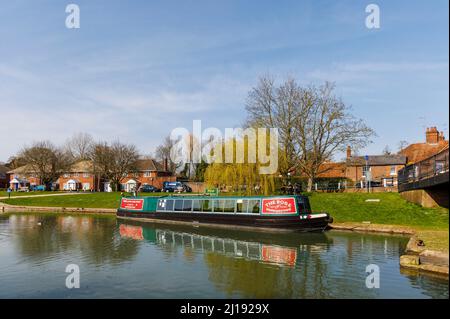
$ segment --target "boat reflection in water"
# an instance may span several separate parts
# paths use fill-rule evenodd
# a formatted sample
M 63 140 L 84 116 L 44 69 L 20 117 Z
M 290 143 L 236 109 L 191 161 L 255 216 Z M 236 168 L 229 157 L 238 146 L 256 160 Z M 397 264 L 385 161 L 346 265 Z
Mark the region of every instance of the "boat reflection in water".
M 149 241 L 159 246 L 166 247 L 177 247 L 187 248 L 205 253 L 211 252 L 235 258 L 240 258 L 283 266 L 294 267 L 299 256 L 298 249 L 306 248 L 316 250 L 325 250 L 330 241 L 323 233 L 318 233 L 313 235 L 309 234 L 307 242 L 302 241 L 300 236 L 295 236 L 296 241 L 289 241 L 289 235 L 285 234 L 281 235 L 265 234 L 260 233 L 251 235 L 247 233 L 237 234 L 230 235 L 229 231 L 221 233 L 214 230 L 215 235 L 211 235 L 211 231 L 206 230 L 202 228 L 195 228 L 176 225 L 171 225 L 170 228 L 165 228 L 160 224 L 149 227 L 143 227 L 137 224 L 122 223 L 118 226 L 121 237 Z M 283 237 L 283 242 L 276 241 L 276 237 Z M 315 248 L 312 244 L 312 240 L 318 244 Z M 286 241 L 290 246 L 285 246 Z M 229 237 L 224 237 L 225 233 Z

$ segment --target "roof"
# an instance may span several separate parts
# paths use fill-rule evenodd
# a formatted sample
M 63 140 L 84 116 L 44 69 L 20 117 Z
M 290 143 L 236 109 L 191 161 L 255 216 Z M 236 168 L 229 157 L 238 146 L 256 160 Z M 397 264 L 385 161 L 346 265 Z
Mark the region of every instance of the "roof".
M 399 154 L 395 154 L 391 155 L 372 155 L 368 156 L 368 162 L 367 160 L 369 166 L 379 166 L 402 165 L 406 165 L 407 160 L 406 156 Z M 346 162 L 348 166 L 366 166 L 366 160 L 364 156 L 351 156 Z
M 408 165 L 413 163 L 418 162 L 440 152 L 449 146 L 449 141 L 443 140 L 436 144 L 422 143 L 415 143 L 408 146 L 401 150 L 399 153 L 407 157 Z
M 78 172 L 76 173 L 82 172 L 80 173 L 87 172 L 91 172 L 93 169 L 93 165 L 91 161 L 90 161 L 84 160 L 86 161 L 81 161 L 76 163 L 72 165 L 69 171 L 70 172 Z
M 35 173 L 34 170 L 31 165 L 27 164 L 28 165 L 21 166 L 12 170 L 8 171 L 9 174 L 24 174 Z
M 152 159 L 141 159 L 137 161 L 136 166 L 138 171 L 165 171 L 163 165 L 159 163 Z
M 92 162 L 88 161 L 81 161 L 72 165 L 68 172 L 72 173 L 75 172 L 82 172 L 80 173 L 87 172 L 91 172 L 92 170 Z M 8 173 L 13 174 L 25 174 L 36 173 L 32 166 L 28 164 L 26 165 L 25 165 L 9 171 Z
M 346 178 L 346 163 L 344 162 L 326 162 L 328 163 L 323 163 L 319 168 L 319 173 L 316 178 Z

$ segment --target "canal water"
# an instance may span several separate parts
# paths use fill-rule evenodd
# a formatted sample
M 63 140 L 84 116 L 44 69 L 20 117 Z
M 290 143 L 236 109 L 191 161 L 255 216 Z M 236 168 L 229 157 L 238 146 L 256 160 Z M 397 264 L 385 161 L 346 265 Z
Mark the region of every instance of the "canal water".
M 73 216 L 50 214 L 2 214 L 0 220 L 0 298 L 448 298 L 448 279 L 404 271 L 399 268 L 399 257 L 405 249 L 408 238 L 404 237 L 331 231 L 323 233 L 271 234 L 156 224 L 124 222 L 113 217 L 97 216 Z M 70 264 L 78 265 L 80 272 L 80 289 L 70 289 L 66 288 L 66 267 Z M 380 288 L 366 288 L 366 267 L 371 264 L 378 265 L 380 273 Z

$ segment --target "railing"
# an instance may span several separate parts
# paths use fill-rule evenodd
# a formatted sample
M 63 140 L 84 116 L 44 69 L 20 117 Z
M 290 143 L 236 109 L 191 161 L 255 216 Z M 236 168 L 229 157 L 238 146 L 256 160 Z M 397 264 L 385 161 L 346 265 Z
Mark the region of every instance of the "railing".
M 434 177 L 439 176 L 449 171 L 449 148 L 448 148 L 434 155 L 419 162 L 407 166 L 399 171 L 398 176 L 398 181 L 399 185 L 418 182 Z

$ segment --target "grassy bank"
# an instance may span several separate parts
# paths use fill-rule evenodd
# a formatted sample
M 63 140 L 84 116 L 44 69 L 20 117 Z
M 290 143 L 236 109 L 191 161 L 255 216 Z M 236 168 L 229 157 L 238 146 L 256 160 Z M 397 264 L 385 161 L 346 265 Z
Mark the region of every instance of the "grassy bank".
M 425 208 L 415 204 L 407 202 L 397 193 L 374 193 L 370 194 L 364 193 L 315 193 L 310 196 L 311 205 L 314 211 L 325 211 L 331 214 L 336 222 L 359 222 L 370 221 L 370 223 L 410 226 L 416 228 L 420 228 L 440 230 L 445 230 L 449 228 L 449 218 L 448 209 L 442 208 Z M 379 200 L 378 202 L 365 200 Z
M 121 193 L 117 192 L 105 193 L 90 193 L 79 195 L 75 195 L 57 196 L 21 198 L 20 197 L 2 200 L 5 204 L 24 206 L 60 207 L 96 208 L 117 208 L 119 205 Z M 142 193 L 141 196 L 159 196 L 166 193 Z
M 11 197 L 30 196 L 39 195 L 45 195 L 62 193 L 64 192 L 54 191 L 44 191 L 26 192 L 17 192 L 15 191 L 10 193 L 11 195 Z M 0 191 L 0 197 L 8 197 L 8 192 L 6 191 Z

